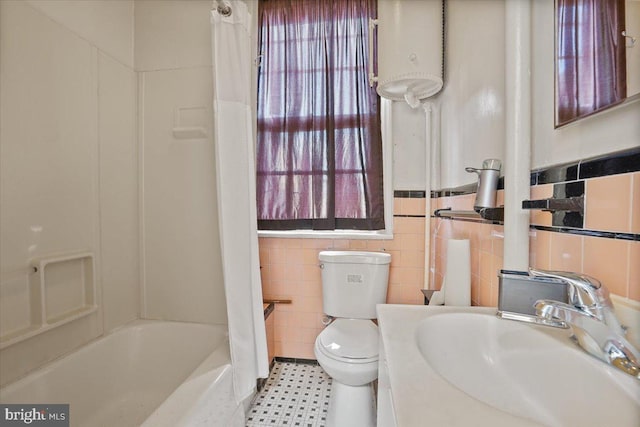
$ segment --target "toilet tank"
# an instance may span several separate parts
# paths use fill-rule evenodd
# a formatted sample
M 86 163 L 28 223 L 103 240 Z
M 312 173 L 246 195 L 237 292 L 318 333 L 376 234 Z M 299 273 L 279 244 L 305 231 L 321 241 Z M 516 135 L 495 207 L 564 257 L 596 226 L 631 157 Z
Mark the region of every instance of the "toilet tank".
M 345 251 L 321 251 L 319 257 L 321 270 L 323 294 L 323 310 L 327 315 L 344 318 L 371 319 L 376 318 L 376 304 L 385 303 L 388 285 L 389 267 L 391 257 L 389 253 Z

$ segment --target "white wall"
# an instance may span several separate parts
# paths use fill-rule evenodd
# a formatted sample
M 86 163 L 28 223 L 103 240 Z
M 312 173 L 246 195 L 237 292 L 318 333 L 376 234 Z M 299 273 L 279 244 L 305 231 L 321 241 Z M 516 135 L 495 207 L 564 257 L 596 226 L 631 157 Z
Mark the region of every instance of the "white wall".
M 425 160 L 426 138 L 426 117 L 423 108 L 412 109 L 405 101 L 393 102 L 392 111 L 393 175 L 393 190 L 417 190 L 424 191 L 427 167 Z
M 95 1 L 87 9 L 74 2 L 39 2 L 1 1 L 0 6 L 0 110 L 2 126 L 0 132 L 0 231 L 2 235 L 0 257 L 0 334 L 5 336 L 30 327 L 31 297 L 29 264 L 32 259 L 79 251 L 91 251 L 95 256 L 98 312 L 0 350 L 0 383 L 5 383 L 127 321 L 138 317 L 138 232 L 135 124 L 135 74 L 132 67 L 132 2 Z M 47 297 L 56 294 L 67 295 L 74 290 L 62 277 L 57 289 L 47 288 Z M 110 18 L 111 32 L 102 23 Z
M 143 170 L 143 317 L 218 323 L 226 323 L 226 308 L 221 268 L 215 185 L 214 155 L 212 135 L 212 84 L 211 39 L 209 13 L 212 3 L 208 0 L 168 1 L 144 1 L 135 2 L 135 54 L 140 86 L 140 117 Z M 198 126 L 206 131 L 206 135 L 181 139 L 173 134 L 174 127 Z
M 481 1 L 449 0 L 447 14 L 446 64 L 447 69 L 445 87 L 434 100 L 441 107 L 441 125 L 440 188 L 446 188 L 475 182 L 475 177 L 464 172 L 464 166 L 480 166 L 483 159 L 493 157 L 502 159 L 504 150 L 504 0 L 485 0 Z M 640 99 L 587 118 L 559 129 L 554 128 L 554 3 L 547 0 L 533 0 L 532 5 L 532 169 L 587 158 L 628 148 L 640 146 Z M 394 136 L 396 170 L 409 171 L 396 173 L 396 180 L 411 180 L 415 183 L 420 179 L 415 171 L 423 168 L 422 153 L 417 142 L 410 142 L 412 137 Z M 418 122 L 413 122 L 414 130 L 409 132 L 418 132 Z M 409 151 L 403 151 L 402 145 L 406 145 Z
M 480 167 L 483 159 L 496 158 L 503 160 L 505 135 L 504 108 L 505 87 L 504 30 L 504 0 L 449 0 L 447 10 L 446 55 L 446 76 L 445 87 L 437 99 L 441 109 L 441 146 L 440 169 L 441 188 L 448 188 L 475 182 L 477 176 L 464 172 L 466 166 Z
M 535 0 L 532 4 L 532 27 L 535 31 L 532 38 L 532 62 L 533 66 L 532 73 L 532 169 L 577 160 L 628 148 L 640 146 L 640 100 L 604 112 L 581 120 L 573 124 L 554 130 L 554 3 L 546 0 Z
M 636 38 L 635 44 L 631 48 L 631 41 L 628 37 L 625 41 L 626 46 L 627 92 L 627 96 L 632 96 L 640 93 L 640 37 L 637 36 L 640 34 L 640 0 L 625 0 L 625 26 L 626 34 Z
M 433 158 L 436 175 L 440 177 L 432 181 L 440 188 L 448 188 L 475 182 L 476 176 L 464 172 L 466 166 L 480 167 L 483 160 L 489 158 L 497 158 L 502 160 L 504 151 L 504 81 L 505 77 L 504 54 L 504 0 L 447 0 L 447 26 L 445 46 L 446 66 L 445 86 L 439 94 L 428 100 L 440 109 L 440 158 Z M 393 112 L 394 175 L 394 190 L 424 190 L 425 174 L 429 168 L 424 164 L 426 139 L 425 134 L 425 112 L 421 109 L 412 110 L 401 102 L 395 102 Z M 438 126 L 436 113 L 434 126 Z

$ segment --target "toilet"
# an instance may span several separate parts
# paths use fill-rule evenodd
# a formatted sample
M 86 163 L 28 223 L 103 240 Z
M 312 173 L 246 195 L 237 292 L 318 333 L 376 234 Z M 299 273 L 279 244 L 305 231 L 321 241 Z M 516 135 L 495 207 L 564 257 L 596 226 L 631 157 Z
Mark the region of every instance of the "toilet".
M 389 267 L 391 256 L 387 253 L 344 251 L 321 251 L 319 255 L 322 280 L 323 298 L 323 312 L 334 319 L 317 337 L 314 348 L 315 355 L 319 364 L 332 379 L 332 386 L 326 425 L 330 427 L 367 427 L 376 425 L 376 416 L 372 382 L 378 377 L 378 327 L 372 320 L 376 318 L 376 304 L 385 303 L 388 283 Z

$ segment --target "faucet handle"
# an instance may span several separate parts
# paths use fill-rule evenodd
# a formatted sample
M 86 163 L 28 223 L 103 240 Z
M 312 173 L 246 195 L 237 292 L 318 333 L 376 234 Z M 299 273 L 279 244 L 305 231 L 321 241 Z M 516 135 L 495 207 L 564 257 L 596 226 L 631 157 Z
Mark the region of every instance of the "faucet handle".
M 529 271 L 533 276 L 544 277 L 549 277 L 561 279 L 578 287 L 587 288 L 600 289 L 602 286 L 601 282 L 595 278 L 584 274 L 573 272 L 544 270 L 540 269 L 530 268 Z
M 568 283 L 568 300 L 573 306 L 584 308 L 589 308 L 605 306 L 609 307 L 612 306 L 610 300 L 608 291 L 599 280 L 587 275 L 573 272 L 559 271 L 553 271 L 531 268 L 529 271 L 532 276 L 539 277 L 547 277 L 559 279 Z
M 530 269 L 530 274 L 534 276 L 555 278 L 562 280 L 568 284 L 567 288 L 568 296 L 567 300 L 569 304 L 597 318 L 611 328 L 615 332 L 624 336 L 626 328 L 621 325 L 615 314 L 614 306 L 609 296 L 609 292 L 605 286 L 598 280 L 592 277 L 582 274 L 570 272 L 558 271 L 551 271 L 535 269 Z

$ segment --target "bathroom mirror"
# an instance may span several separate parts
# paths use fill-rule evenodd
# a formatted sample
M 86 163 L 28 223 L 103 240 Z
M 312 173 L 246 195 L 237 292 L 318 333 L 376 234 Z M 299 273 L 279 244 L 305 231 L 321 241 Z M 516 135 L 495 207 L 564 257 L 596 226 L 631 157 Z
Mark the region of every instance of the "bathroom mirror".
M 555 0 L 555 128 L 559 127 L 609 108 L 640 92 L 640 22 L 640 0 Z

